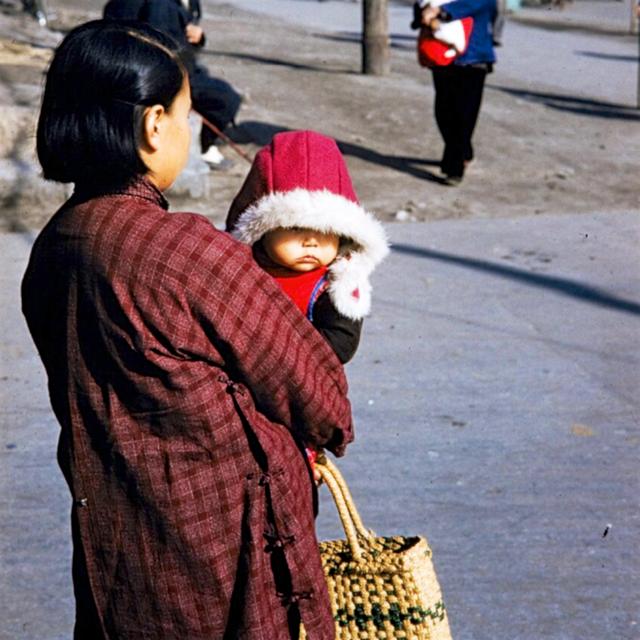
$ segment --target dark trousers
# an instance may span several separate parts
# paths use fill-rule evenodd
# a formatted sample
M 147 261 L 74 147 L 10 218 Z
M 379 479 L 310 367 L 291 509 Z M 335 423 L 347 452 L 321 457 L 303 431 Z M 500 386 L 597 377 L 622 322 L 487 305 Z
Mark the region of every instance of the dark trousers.
M 442 172 L 448 176 L 463 177 L 465 161 L 473 160 L 472 137 L 480 109 L 484 84 L 487 72 L 487 68 L 451 64 L 452 65 L 432 69 L 435 91 L 435 116 L 438 127 L 445 143 L 445 147 L 441 165 Z
M 196 66 L 189 77 L 190 81 L 193 109 L 221 131 L 233 122 L 241 104 L 241 97 L 229 83 L 221 79 L 210 76 L 203 67 Z M 200 136 L 201 149 L 204 153 L 216 140 L 217 136 L 207 125 L 203 123 Z

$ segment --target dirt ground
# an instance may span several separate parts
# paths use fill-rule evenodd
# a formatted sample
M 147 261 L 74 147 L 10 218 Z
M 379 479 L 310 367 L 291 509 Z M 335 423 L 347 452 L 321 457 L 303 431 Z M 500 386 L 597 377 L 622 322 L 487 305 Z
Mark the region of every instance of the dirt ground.
M 364 205 L 387 221 L 428 220 L 469 217 L 509 217 L 546 213 L 637 210 L 640 200 L 633 176 L 637 165 L 637 111 L 582 100 L 580 109 L 530 99 L 526 80 L 505 90 L 498 68 L 489 79 L 475 140 L 476 158 L 460 188 L 442 185 L 437 165 L 443 147 L 433 117 L 433 91 L 429 74 L 416 65 L 412 41 L 392 48 L 392 75 L 383 78 L 360 75 L 360 45 L 355 35 L 313 32 L 240 11 L 222 3 L 206 1 L 204 27 L 210 37 L 201 59 L 211 72 L 230 81 L 246 97 L 233 136 L 250 156 L 278 130 L 314 128 L 336 138 L 347 158 L 357 191 Z M 47 183 L 40 177 L 34 153 L 34 131 L 44 72 L 52 50 L 66 28 L 100 15 L 101 2 L 58 1 L 50 32 L 19 12 L 18 0 L 0 0 L 0 103 L 3 115 L 0 121 L 0 230 L 38 229 L 70 192 L 68 187 Z M 169 193 L 173 208 L 186 208 L 202 212 L 219 225 L 250 166 L 229 147 L 222 147 L 223 153 L 236 162 L 231 171 L 189 175 Z

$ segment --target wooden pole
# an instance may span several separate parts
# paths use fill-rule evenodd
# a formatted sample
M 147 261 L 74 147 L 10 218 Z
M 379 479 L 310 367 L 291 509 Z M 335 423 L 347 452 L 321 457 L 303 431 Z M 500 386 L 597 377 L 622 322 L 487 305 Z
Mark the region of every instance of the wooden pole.
M 631 33 L 635 33 L 638 34 L 638 50 L 637 73 L 637 90 L 636 107 L 640 110 L 640 32 L 639 28 L 640 6 L 640 0 L 630 0 L 631 10 L 630 29 Z
M 637 73 L 637 94 L 636 107 L 640 110 L 640 31 L 638 34 L 638 50 Z
M 387 75 L 390 71 L 390 56 L 389 45 L 387 0 L 363 0 L 363 24 L 362 47 L 362 73 L 372 75 Z

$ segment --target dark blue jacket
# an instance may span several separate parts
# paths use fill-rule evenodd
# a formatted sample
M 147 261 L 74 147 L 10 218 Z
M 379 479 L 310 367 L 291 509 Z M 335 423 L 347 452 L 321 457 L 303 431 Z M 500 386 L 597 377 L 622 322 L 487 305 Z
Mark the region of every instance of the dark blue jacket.
M 189 0 L 189 9 L 185 8 L 180 0 L 110 0 L 104 8 L 103 12 L 104 18 L 115 20 L 137 20 L 145 22 L 170 35 L 180 44 L 186 44 L 184 29 L 188 23 L 197 23 L 201 17 L 201 11 L 200 0 Z
M 478 63 L 492 63 L 496 61 L 493 45 L 493 38 L 492 31 L 497 9 L 496 0 L 456 0 L 443 4 L 440 8 L 448 14 L 452 20 L 468 17 L 472 17 L 474 21 L 468 47 L 465 53 L 456 59 L 454 64 L 461 65 L 466 65 Z
M 103 13 L 105 19 L 120 20 L 135 20 L 143 22 L 171 36 L 180 47 L 183 61 L 191 75 L 196 71 L 195 48 L 203 47 L 205 40 L 204 36 L 199 44 L 194 47 L 188 43 L 185 33 L 186 26 L 191 23 L 196 23 L 201 17 L 200 0 L 190 0 L 188 11 L 179 0 L 110 0 L 105 7 Z
M 145 0 L 110 0 L 103 9 L 103 16 L 105 19 L 118 20 L 139 20 L 139 15 L 146 3 Z

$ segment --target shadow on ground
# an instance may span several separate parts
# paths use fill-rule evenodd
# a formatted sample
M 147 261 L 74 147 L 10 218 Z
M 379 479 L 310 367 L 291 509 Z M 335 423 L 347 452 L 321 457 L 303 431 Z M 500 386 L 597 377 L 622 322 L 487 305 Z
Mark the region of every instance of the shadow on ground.
M 370 163 L 387 168 L 438 184 L 447 184 L 443 178 L 423 166 L 439 166 L 440 160 L 408 156 L 398 156 L 381 153 L 373 149 L 339 139 L 336 141 L 342 153 L 349 156 L 355 157 Z M 269 123 L 254 121 L 244 121 L 238 127 L 242 136 L 249 136 L 255 144 L 262 146 L 269 144 L 276 133 L 289 130 L 287 128 Z
M 343 75 L 356 74 L 355 70 L 342 68 L 333 68 L 326 66 L 317 66 L 271 57 L 262 56 L 246 53 L 218 51 L 209 49 L 201 52 L 201 56 L 207 56 L 224 57 L 254 62 L 260 64 L 284 67 L 290 68 L 296 70 L 339 74 Z
M 640 111 L 633 107 L 569 95 L 557 94 L 519 89 L 497 85 L 487 84 L 487 89 L 503 92 L 521 99 L 541 104 L 552 109 L 569 112 L 581 115 L 607 119 L 640 121 Z
M 592 304 L 635 315 L 640 315 L 640 303 L 621 298 L 596 287 L 570 279 L 532 273 L 532 272 L 487 261 L 432 250 L 401 243 L 393 243 L 392 251 L 447 263 L 462 267 L 480 271 L 519 282 L 529 286 L 539 287 Z

